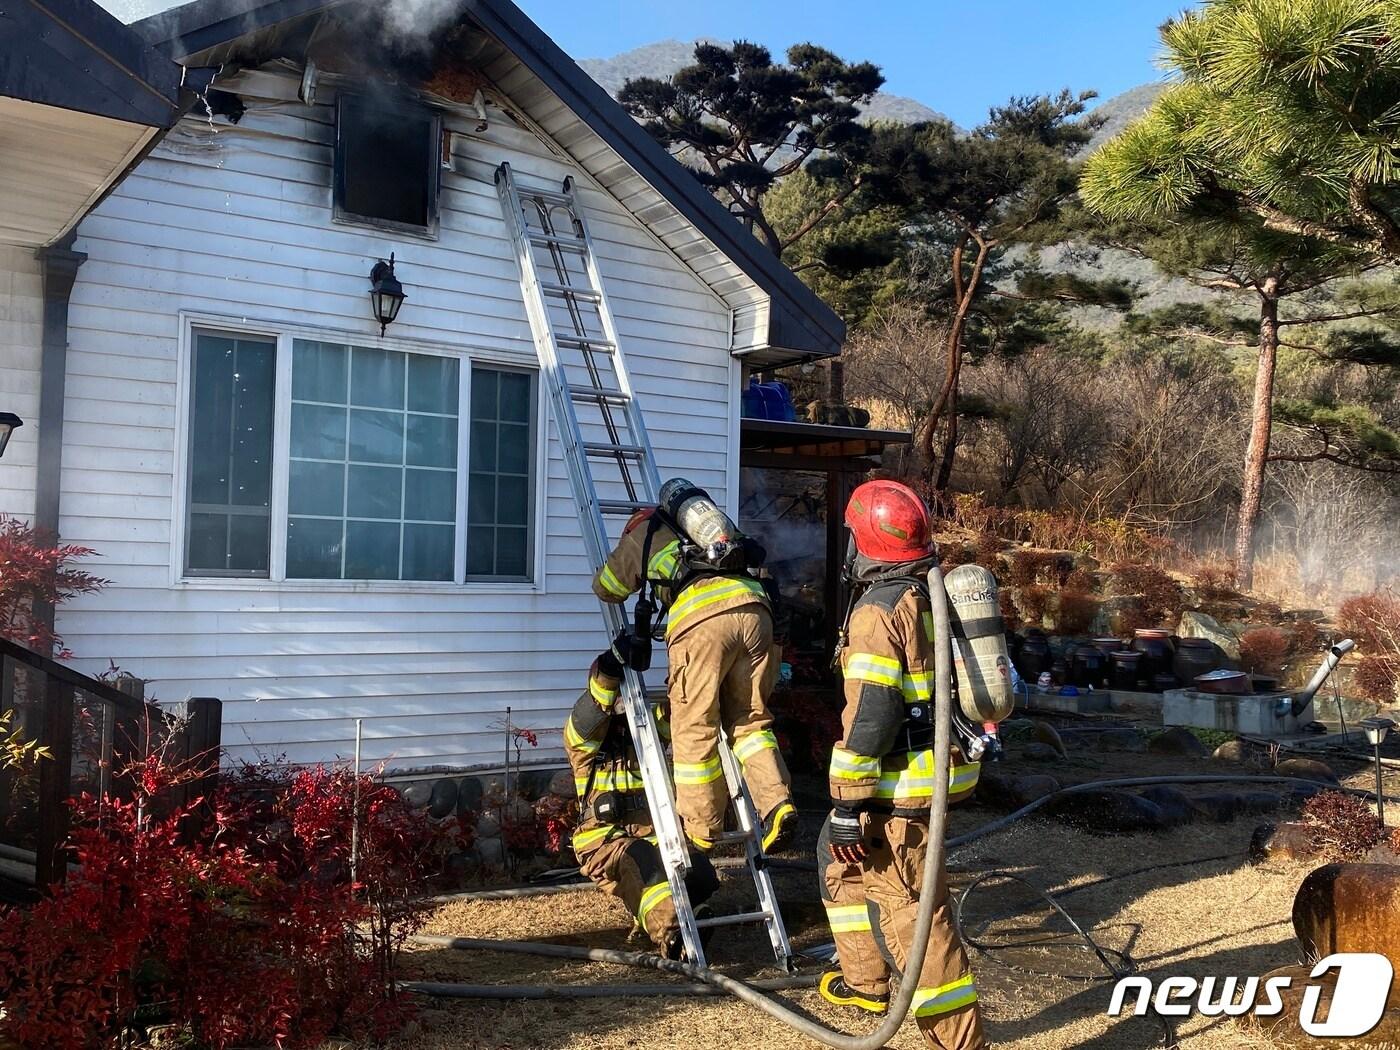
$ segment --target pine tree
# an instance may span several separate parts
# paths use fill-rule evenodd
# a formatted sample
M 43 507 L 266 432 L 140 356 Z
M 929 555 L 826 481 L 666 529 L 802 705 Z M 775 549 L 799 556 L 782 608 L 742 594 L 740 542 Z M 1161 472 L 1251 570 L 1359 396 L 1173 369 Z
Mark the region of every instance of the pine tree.
M 662 144 L 673 151 L 778 256 L 845 207 L 862 188 L 873 145 L 872 130 L 856 118 L 885 79 L 870 62 L 849 63 L 815 44 L 798 44 L 787 50 L 787 64 L 775 63 L 768 48 L 742 41 L 727 47 L 709 42 L 695 45 L 695 62 L 666 79 L 647 77 L 627 80 L 617 99 Z M 799 221 L 780 233 L 766 211 L 765 197 L 782 178 L 806 169 L 817 191 Z

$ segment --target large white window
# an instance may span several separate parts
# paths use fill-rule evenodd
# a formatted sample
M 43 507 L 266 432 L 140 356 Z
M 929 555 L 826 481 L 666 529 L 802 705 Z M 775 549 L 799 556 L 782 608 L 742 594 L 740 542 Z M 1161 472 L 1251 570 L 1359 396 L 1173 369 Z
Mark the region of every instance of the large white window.
M 183 567 L 185 577 L 244 576 L 292 580 L 463 582 L 469 580 L 526 581 L 534 577 L 537 462 L 536 378 L 533 372 L 441 354 L 394 350 L 297 337 L 261 337 L 196 328 L 192 336 Z

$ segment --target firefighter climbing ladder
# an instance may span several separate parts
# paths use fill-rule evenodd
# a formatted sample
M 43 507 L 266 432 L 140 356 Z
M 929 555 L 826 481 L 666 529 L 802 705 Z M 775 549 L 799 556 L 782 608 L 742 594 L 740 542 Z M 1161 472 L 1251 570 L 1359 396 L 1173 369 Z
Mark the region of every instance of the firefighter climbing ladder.
M 570 178 L 557 190 L 521 187 L 505 162 L 496 171 L 497 190 L 516 251 L 524 299 L 543 376 L 547 384 L 587 553 L 594 569 L 601 567 L 611 548 L 605 518 L 626 518 L 639 508 L 657 505 L 660 481 L 639 405 L 632 390 L 589 235 Z M 688 958 L 699 966 L 707 965 L 698 930 L 705 927 L 763 922 L 778 963 L 790 969 L 792 954 L 760 843 L 760 825 L 735 757 L 721 738 L 720 756 L 739 829 L 720 841 L 743 841 L 758 897 L 757 911 L 697 920 L 684 883 L 690 861 L 675 804 L 666 758 L 641 675 L 629 671 L 621 691 L 645 784 L 650 811 Z M 605 604 L 603 609 L 609 638 L 629 627 L 624 606 Z

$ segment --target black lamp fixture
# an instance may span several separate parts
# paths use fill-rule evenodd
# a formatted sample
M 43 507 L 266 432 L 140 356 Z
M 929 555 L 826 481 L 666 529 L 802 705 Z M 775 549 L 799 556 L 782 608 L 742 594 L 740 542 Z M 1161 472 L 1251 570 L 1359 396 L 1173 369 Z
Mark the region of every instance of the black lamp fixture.
M 13 433 L 16 429 L 23 425 L 22 419 L 16 414 L 9 412 L 0 412 L 0 457 L 3 455 Z
M 1374 748 L 1377 809 L 1380 822 L 1383 828 L 1385 821 L 1382 762 L 1380 753 L 1381 745 L 1396 724 L 1392 719 L 1375 716 L 1361 720 L 1359 724 L 1365 733 L 1368 742 Z
M 395 276 L 395 257 L 392 252 L 388 263 L 381 259 L 377 261 L 370 273 L 371 286 L 370 295 L 373 312 L 376 320 L 380 323 L 382 337 L 388 325 L 394 322 L 401 306 L 406 297 L 401 284 Z

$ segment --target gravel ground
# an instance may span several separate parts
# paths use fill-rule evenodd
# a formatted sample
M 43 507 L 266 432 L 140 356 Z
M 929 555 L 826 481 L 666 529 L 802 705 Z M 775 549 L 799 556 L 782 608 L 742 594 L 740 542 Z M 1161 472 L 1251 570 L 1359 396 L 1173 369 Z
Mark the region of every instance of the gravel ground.
M 1256 975 L 1299 961 L 1289 916 L 1294 895 L 1308 868 L 1258 869 L 1244 862 L 1250 835 L 1262 817 L 1128 837 L 1098 837 L 1034 816 L 955 853 L 951 861 L 955 893 L 983 871 L 1008 870 L 1051 892 L 1104 947 L 1131 955 L 1141 972 L 1153 977 Z M 965 905 L 964 931 L 988 947 L 972 953 L 990 1036 L 999 1048 L 1027 1050 L 1079 1047 L 1131 1050 L 1162 1046 L 1162 1027 L 1155 1019 L 1107 1017 L 1110 988 L 1098 962 L 1039 898 L 1015 882 L 982 884 Z M 780 1050 L 814 1045 L 753 1009 L 729 999 L 610 998 L 572 1001 L 428 1001 L 420 1024 L 392 1044 L 393 1050 L 698 1050 L 739 1046 Z M 644 950 L 620 904 L 589 889 L 565 894 L 512 901 L 451 903 L 435 911 L 425 932 Z M 494 953 L 417 948 L 407 952 L 404 969 L 408 978 L 469 983 L 590 984 L 660 983 L 665 976 L 617 966 Z M 1119 776 L 1245 771 L 1208 760 L 1132 753 L 1088 753 L 1074 749 L 1067 760 L 1046 766 L 1014 762 L 1017 772 L 1049 772 L 1065 783 Z M 799 952 L 829 942 L 812 873 L 782 872 L 775 876 L 790 935 Z M 718 930 L 710 951 L 712 962 L 729 974 L 754 979 L 779 976 L 765 938 L 756 927 Z M 1186 1050 L 1273 1048 L 1270 1040 L 1229 1020 L 1191 1017 L 1176 1032 Z M 828 1006 L 813 990 L 784 994 L 786 1002 L 831 1026 L 869 1032 L 874 1019 Z M 717 910 L 741 910 L 751 901 L 743 872 L 725 872 Z M 950 813 L 950 835 L 970 830 L 999 815 L 974 803 Z M 801 782 L 798 801 L 807 813 L 821 812 L 821 784 Z M 917 1050 L 923 1042 L 910 1022 L 889 1045 L 896 1050 Z M 1367 786 L 1364 765 L 1339 769 L 1353 786 Z M 816 829 L 808 826 L 803 855 L 809 856 Z

